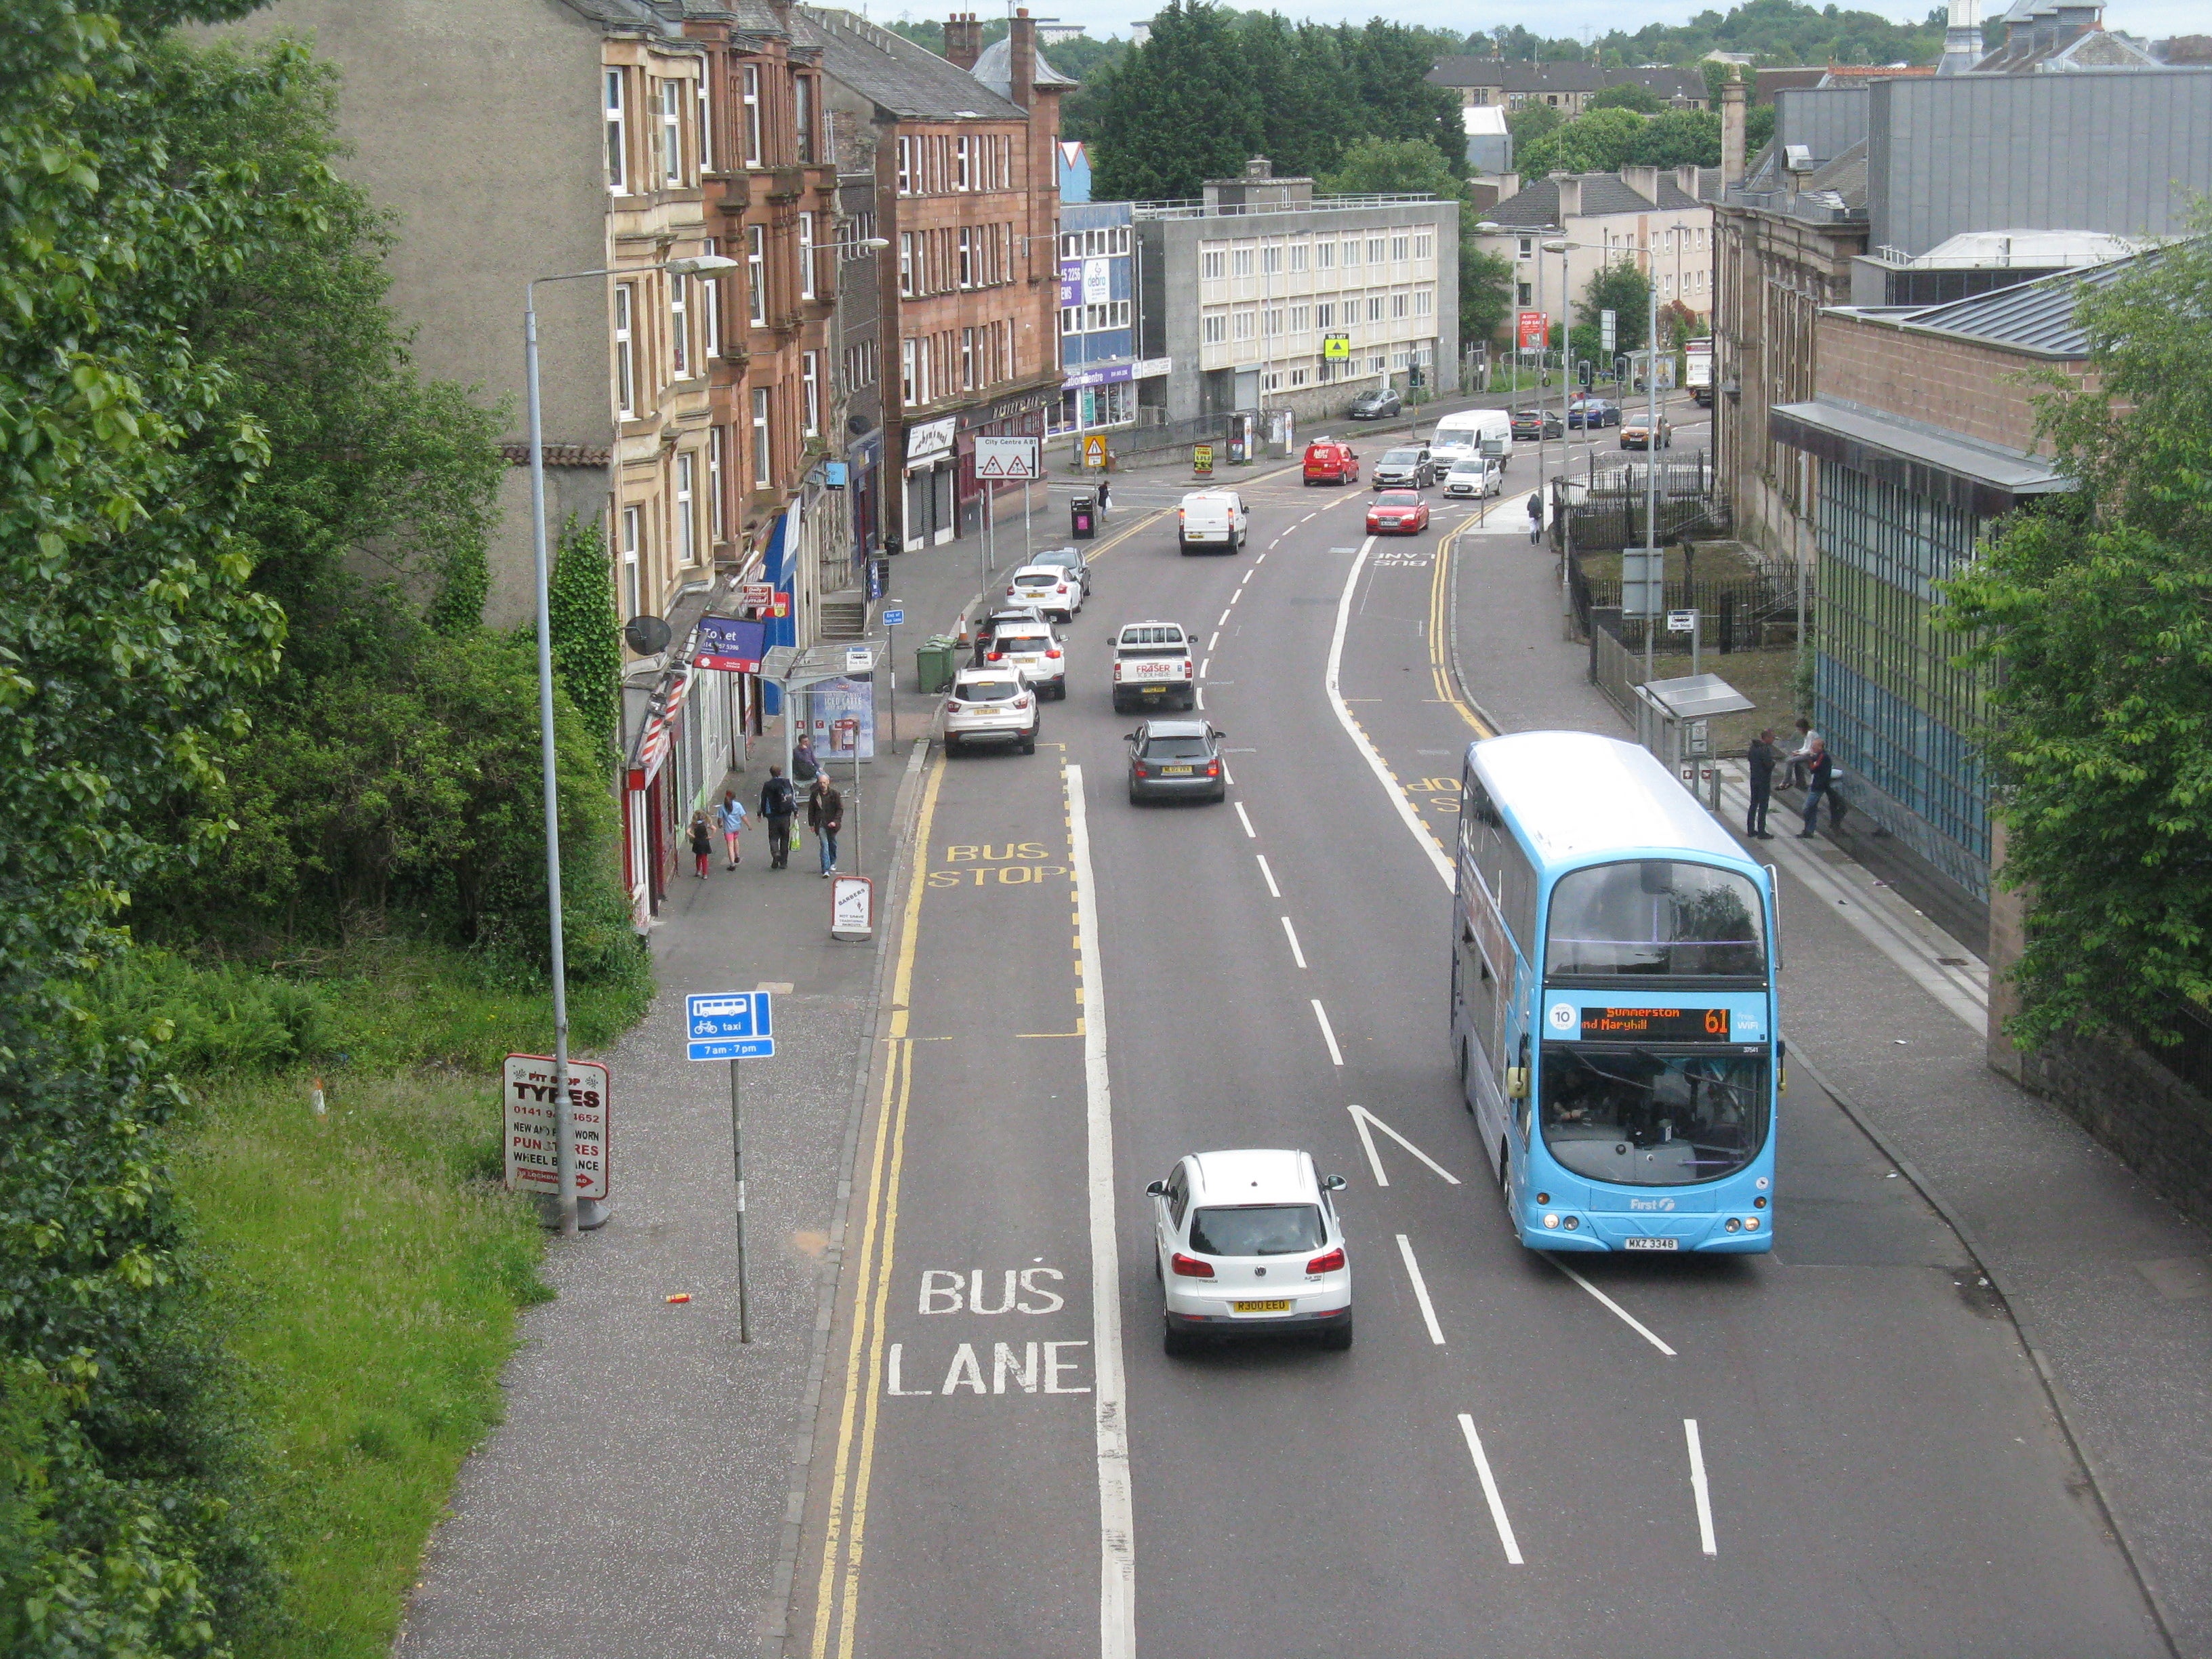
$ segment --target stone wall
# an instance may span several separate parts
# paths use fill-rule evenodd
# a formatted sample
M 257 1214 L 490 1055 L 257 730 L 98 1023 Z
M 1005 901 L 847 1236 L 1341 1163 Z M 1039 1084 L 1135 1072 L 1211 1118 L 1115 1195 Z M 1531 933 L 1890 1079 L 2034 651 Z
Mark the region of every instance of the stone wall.
M 1905 332 L 1887 319 L 1832 312 L 1822 313 L 1819 323 L 1819 394 L 1933 425 L 1986 444 L 2025 453 L 2039 450 L 2033 398 L 2045 388 L 2032 376 L 2044 363 L 2028 355 L 1923 332 Z M 2077 362 L 2059 365 L 2078 381 L 2083 365 Z

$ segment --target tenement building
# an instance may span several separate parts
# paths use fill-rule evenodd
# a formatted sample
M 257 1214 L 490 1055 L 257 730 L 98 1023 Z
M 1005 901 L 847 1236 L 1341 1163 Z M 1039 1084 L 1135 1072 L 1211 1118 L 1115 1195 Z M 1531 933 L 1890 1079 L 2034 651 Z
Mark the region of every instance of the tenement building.
M 981 498 L 974 472 L 975 441 L 979 435 L 1042 434 L 1061 394 L 1057 345 L 1058 97 L 1067 82 L 1037 54 L 1035 21 L 1018 11 L 1008 36 L 985 52 L 975 18 L 955 18 L 947 25 L 948 61 L 848 12 L 804 8 L 797 14 L 820 40 L 830 108 L 842 142 L 873 156 L 875 233 L 891 244 L 874 263 L 881 354 L 881 520 L 884 534 L 908 550 L 949 540 L 978 520 Z
M 1276 177 L 1267 159 L 1255 156 L 1240 178 L 1206 182 L 1199 201 L 1137 204 L 1134 209 L 1146 345 L 1168 360 L 1164 419 L 1176 422 L 1239 411 L 1286 413 L 1300 422 L 1341 414 L 1350 394 L 1388 385 L 1404 389 L 1417 378 L 1443 391 L 1457 386 L 1458 202 L 1417 195 L 1316 196 L 1310 178 Z

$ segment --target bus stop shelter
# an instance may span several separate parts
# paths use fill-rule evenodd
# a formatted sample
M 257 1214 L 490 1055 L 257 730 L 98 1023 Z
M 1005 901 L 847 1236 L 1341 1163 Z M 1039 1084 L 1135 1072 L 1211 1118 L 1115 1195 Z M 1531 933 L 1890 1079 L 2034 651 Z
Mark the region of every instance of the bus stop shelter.
M 1692 794 L 1717 812 L 1719 805 L 1720 774 L 1709 722 L 1713 716 L 1753 709 L 1757 705 L 1715 674 L 1697 674 L 1642 684 L 1633 688 L 1638 699 L 1638 738 L 1640 744 L 1672 769 Z

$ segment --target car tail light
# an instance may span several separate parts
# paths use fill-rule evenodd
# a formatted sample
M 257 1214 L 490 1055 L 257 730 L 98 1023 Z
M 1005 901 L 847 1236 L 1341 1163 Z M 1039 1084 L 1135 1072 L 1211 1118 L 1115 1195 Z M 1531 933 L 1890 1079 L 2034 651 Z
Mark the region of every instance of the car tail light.
M 1183 678 L 1191 679 L 1195 676 L 1194 667 L 1188 657 L 1185 658 Z
M 1057 647 L 1048 649 L 1043 653 L 1048 659 L 1057 659 L 1061 656 L 1061 653 Z
M 1140 762 L 1134 763 L 1133 769 L 1134 775 L 1140 779 L 1148 777 L 1150 774 L 1145 765 Z
M 1218 762 L 1211 762 L 1206 766 L 1206 774 L 1209 778 L 1219 775 L 1219 765 Z
M 997 662 L 1002 659 L 1002 653 L 995 650 L 988 653 L 987 659 L 992 662 Z
M 1122 678 L 1122 665 L 1118 658 L 1113 665 L 1112 677 L 1114 681 L 1117 683 Z
M 1171 1258 L 1171 1269 L 1175 1275 L 1210 1279 L 1215 1276 L 1214 1270 L 1210 1263 L 1180 1252 L 1175 1252 Z
M 1306 1265 L 1307 1274 L 1322 1274 L 1342 1270 L 1346 1264 L 1346 1256 L 1342 1247 L 1338 1247 L 1312 1259 Z
M 1026 694 L 1018 695 L 1013 701 L 1012 705 L 1016 709 L 1026 709 L 1031 706 L 1032 699 Z

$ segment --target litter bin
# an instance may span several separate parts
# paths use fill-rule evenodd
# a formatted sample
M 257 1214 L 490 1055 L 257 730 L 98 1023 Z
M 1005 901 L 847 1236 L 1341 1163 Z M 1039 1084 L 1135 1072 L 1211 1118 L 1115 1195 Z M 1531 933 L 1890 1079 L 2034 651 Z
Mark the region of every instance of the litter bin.
M 916 650 L 918 689 L 924 695 L 938 695 L 948 690 L 954 682 L 957 642 L 952 637 L 934 635 L 927 639 Z
M 1076 539 L 1092 539 L 1096 534 L 1096 497 L 1091 492 L 1077 492 L 1071 497 L 1071 534 Z

